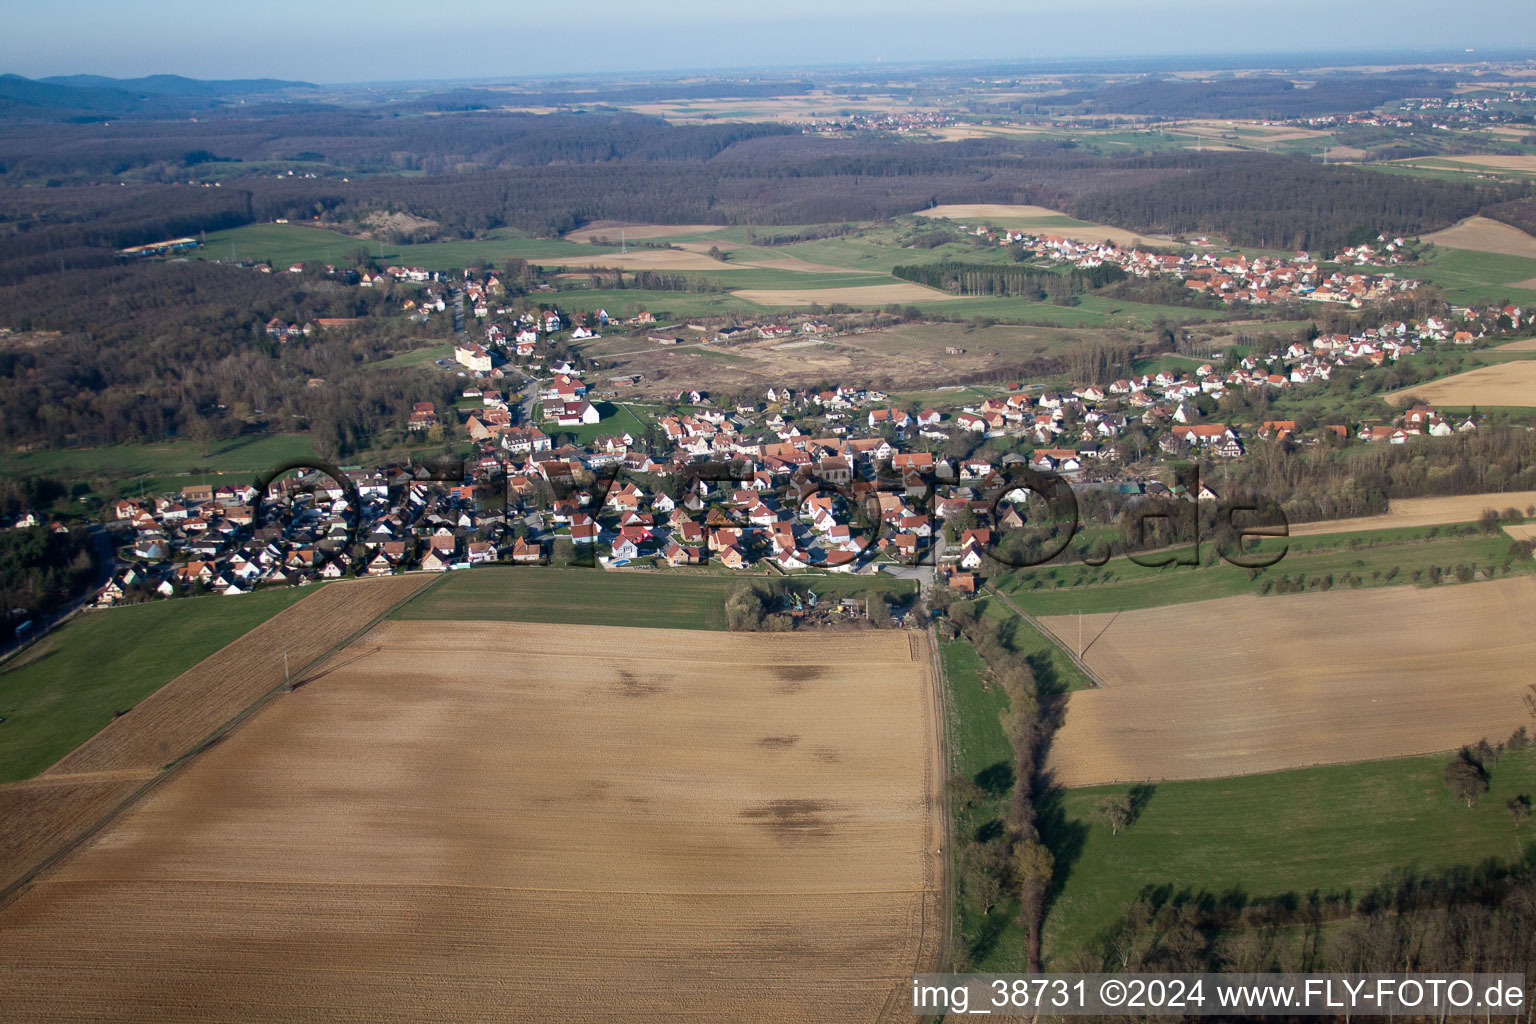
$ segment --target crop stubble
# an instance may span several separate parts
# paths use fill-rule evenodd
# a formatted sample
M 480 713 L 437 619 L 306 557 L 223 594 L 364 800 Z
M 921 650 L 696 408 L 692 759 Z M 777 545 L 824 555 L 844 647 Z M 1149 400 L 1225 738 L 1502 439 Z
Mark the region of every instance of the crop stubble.
M 1485 738 L 1501 741 L 1527 718 L 1520 700 L 1536 653 L 1536 579 L 1524 578 L 1432 588 L 1397 587 L 1270 597 L 1249 596 L 1083 617 L 1087 665 L 1106 681 L 1105 688 L 1072 693 L 1065 722 L 1051 748 L 1051 768 L 1064 786 L 1219 777 L 1442 751 Z M 1076 615 L 1039 620 L 1065 643 L 1076 644 Z
M 1511 508 L 1521 512 L 1536 505 L 1536 491 L 1517 491 L 1391 500 L 1386 514 L 1292 524 L 1287 528 L 1290 536 L 1310 536 L 1391 529 L 1423 527 L 1476 522 L 1485 510 L 1491 508 L 1501 513 Z
M 524 624 L 387 621 L 370 632 L 320 680 L 274 702 L 167 782 L 0 913 L 0 1016 L 41 1020 L 105 1015 L 113 1005 L 156 1020 L 321 1018 L 347 1020 L 850 1020 L 906 1017 L 899 996 L 911 971 L 934 964 L 941 931 L 937 758 L 926 645 L 915 634 L 877 633 L 771 636 Z
M 345 639 L 431 580 L 432 576 L 414 575 L 331 584 L 272 618 L 160 688 L 48 770 L 51 775 L 134 768 L 157 768 L 182 754 L 284 680 L 283 653 L 295 671 Z

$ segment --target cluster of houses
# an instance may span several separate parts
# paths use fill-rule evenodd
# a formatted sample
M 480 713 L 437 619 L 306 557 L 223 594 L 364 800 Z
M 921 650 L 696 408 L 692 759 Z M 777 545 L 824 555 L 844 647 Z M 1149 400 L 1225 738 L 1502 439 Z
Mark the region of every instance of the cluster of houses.
M 959 121 L 955 115 L 934 111 L 903 111 L 880 113 L 853 113 L 841 118 L 816 118 L 798 123 L 802 134 L 830 134 L 848 131 L 878 131 L 899 134 L 919 133 L 955 125 Z
M 840 386 L 812 392 L 769 386 L 755 404 L 724 408 L 692 388 L 677 393 L 678 410 L 658 417 L 650 445 L 623 430 L 560 447 L 486 379 L 466 386 L 463 397 L 480 401 L 463 423 L 474 447 L 459 476 L 447 483 L 422 482 L 408 470 L 360 470 L 350 475 L 357 495 L 322 477 L 317 488 L 281 494 L 266 522 L 256 524 L 257 496 L 248 486 L 192 484 L 178 494 L 114 504 L 110 515 L 131 525 L 134 534 L 119 552 L 124 568 L 101 595 L 104 605 L 150 591 L 167 595 L 193 588 L 237 595 L 260 585 L 290 584 L 351 574 L 447 569 L 491 561 L 543 562 L 560 543 L 618 565 L 645 560 L 676 567 L 715 562 L 732 570 L 868 572 L 884 561 L 909 562 L 932 551 L 945 523 L 963 515 L 968 529 L 944 548 L 940 578 L 959 589 L 975 589 L 993 531 L 1015 526 L 987 498 L 1011 464 L 1058 473 L 1077 486 L 1155 487 L 1153 481 L 1128 481 L 1119 464 L 1129 457 L 1241 456 L 1254 437 L 1307 444 L 1331 436 L 1388 443 L 1476 430 L 1472 420 L 1453 421 L 1417 404 L 1386 424 L 1329 424 L 1300 438 L 1295 421 L 1275 418 L 1255 427 L 1203 421 L 1198 402 L 1237 389 L 1282 389 L 1323 381 L 1340 365 L 1382 365 L 1432 342 L 1468 343 L 1529 319 L 1521 308 L 1466 309 L 1349 335 L 1327 334 L 1263 355 L 1250 355 L 1223 373 L 1212 364 L 1060 390 L 1012 386 L 955 409 L 902 409 L 879 391 Z M 565 363 L 535 394 L 546 425 L 601 425 L 586 383 Z M 946 459 L 936 450 L 957 431 L 1010 439 L 1001 459 Z M 413 430 L 438 423 L 435 405 L 423 401 L 410 414 Z M 700 463 L 732 467 L 729 480 L 697 479 Z M 1123 437 L 1133 427 L 1140 449 Z
M 1455 95 L 1443 97 L 1420 97 L 1404 99 L 1392 112 L 1365 111 L 1346 115 L 1329 115 L 1285 121 L 1263 122 L 1267 124 L 1325 129 L 1347 126 L 1383 127 L 1404 129 L 1429 128 L 1441 130 L 1474 129 L 1491 124 L 1530 124 L 1530 114 L 1519 111 L 1518 106 L 1536 105 L 1536 94 L 1520 89 L 1509 89 L 1480 96 Z
M 1415 290 L 1420 283 L 1391 273 L 1375 274 L 1326 270 L 1308 254 L 1300 251 L 1291 257 L 1224 255 L 1211 250 L 1168 254 L 1123 247 L 1108 241 L 1093 243 L 1052 235 L 1039 235 L 981 225 L 961 229 L 999 245 L 1018 246 L 1029 256 L 1086 270 L 1104 266 L 1116 266 L 1131 276 L 1144 279 L 1174 278 L 1192 291 L 1213 296 L 1226 303 L 1271 304 L 1292 301 L 1328 302 L 1357 308 Z M 1411 260 L 1411 248 L 1405 239 L 1379 237 L 1376 244 L 1350 249 L 1359 264 L 1387 265 Z

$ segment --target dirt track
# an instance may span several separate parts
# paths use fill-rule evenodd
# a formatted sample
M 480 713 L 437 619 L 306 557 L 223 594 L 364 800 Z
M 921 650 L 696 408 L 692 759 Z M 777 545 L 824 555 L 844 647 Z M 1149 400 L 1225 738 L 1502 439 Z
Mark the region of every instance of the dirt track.
M 1521 701 L 1536 654 L 1536 579 L 1525 578 L 1425 589 L 1407 586 L 1262 598 L 1252 596 L 1085 617 L 1086 661 L 1104 680 L 1107 688 L 1075 692 L 1050 754 L 1050 767 L 1064 786 L 1215 777 L 1442 751 L 1486 737 L 1497 743 L 1529 720 Z M 1043 617 L 1050 631 L 1075 643 L 1077 616 Z
M 323 678 L 277 700 L 136 805 L 91 843 L 0 911 L 0 1019 L 56 1020 L 122 1013 L 153 1020 L 908 1020 L 899 998 L 913 969 L 930 969 L 940 938 L 938 786 L 928 649 L 920 634 L 743 635 L 498 623 L 384 622 Z

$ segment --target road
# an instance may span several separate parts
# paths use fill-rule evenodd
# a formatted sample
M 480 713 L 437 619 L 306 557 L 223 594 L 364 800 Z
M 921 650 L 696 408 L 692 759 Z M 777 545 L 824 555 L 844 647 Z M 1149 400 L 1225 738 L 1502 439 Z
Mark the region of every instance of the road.
M 945 541 L 942 531 L 936 534 L 929 556 L 924 556 L 924 561 L 916 565 L 904 566 L 881 565 L 880 570 L 900 579 L 915 579 L 919 585 L 920 600 L 926 605 L 930 603 L 930 597 L 937 573 L 937 568 L 943 556 L 945 548 Z
M 34 616 L 34 627 L 26 639 L 18 642 L 14 636 L 8 635 L 0 639 L 0 657 L 8 657 L 46 635 L 73 616 L 78 611 L 93 602 L 101 589 L 115 574 L 117 564 L 115 544 L 110 528 L 102 524 L 93 524 L 88 528 L 97 549 L 99 566 L 95 577 L 89 587 L 77 598 L 51 616 Z

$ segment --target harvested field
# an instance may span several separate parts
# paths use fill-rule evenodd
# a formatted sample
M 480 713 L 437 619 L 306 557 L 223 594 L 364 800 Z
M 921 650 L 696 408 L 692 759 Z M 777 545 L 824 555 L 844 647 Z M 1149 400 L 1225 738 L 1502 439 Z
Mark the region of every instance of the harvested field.
M 878 632 L 781 636 L 505 623 L 388 621 L 372 630 L 331 672 L 272 702 L 219 745 L 206 751 L 0 911 L 0 1017 L 38 1021 L 123 1016 L 158 1020 L 909 1020 L 901 998 L 913 970 L 933 969 L 942 928 L 937 740 L 929 654 L 921 634 Z
M 643 224 L 606 220 L 595 221 L 566 233 L 563 237 L 568 240 L 578 242 L 593 242 L 605 237 L 614 242 L 619 242 L 621 231 L 624 238 L 631 241 L 709 233 L 723 229 L 723 225 L 677 225 Z
M 1412 395 L 1432 404 L 1452 407 L 1487 406 L 1536 406 L 1536 360 L 1520 359 L 1489 365 L 1422 384 L 1386 395 L 1388 402 L 1399 406 Z
M 1485 509 L 1492 508 L 1500 512 L 1512 507 L 1522 511 L 1536 504 L 1536 491 L 1521 491 L 1438 497 L 1391 500 L 1388 513 L 1382 515 L 1294 524 L 1288 529 L 1291 536 L 1306 536 L 1374 530 L 1432 526 L 1476 521 Z
M 432 580 L 430 576 L 416 575 L 329 584 L 299 603 L 288 608 L 166 684 L 49 769 L 49 775 L 139 768 L 156 769 L 179 757 L 284 680 L 283 651 L 295 672 L 344 641 Z
M 1499 350 L 1520 352 L 1525 351 L 1536 351 L 1536 337 L 1509 342 L 1495 347 Z M 1516 286 L 1536 288 L 1536 278 L 1528 282 L 1521 282 Z
M 153 771 L 50 776 L 0 786 L 0 891 L 75 839 L 153 777 Z
M 945 204 L 918 211 L 917 216 L 958 220 L 1015 219 L 1023 220 L 1062 217 L 1062 212 L 1036 205 L 1016 204 Z
M 1061 223 L 1067 216 L 1059 211 L 1033 205 L 984 204 L 950 204 L 917 211 L 916 216 L 943 218 L 964 222 L 990 222 L 1000 227 L 1010 227 L 1090 242 L 1109 240 L 1122 247 L 1140 244 L 1175 245 L 1174 239 L 1164 236 L 1138 233 L 1105 225 L 1089 224 L 1065 225 Z
M 1403 587 L 1260 598 L 1252 596 L 1083 617 L 1087 665 L 1105 680 L 1106 688 L 1072 693 L 1064 726 L 1052 745 L 1050 766 L 1064 786 L 1218 777 L 1436 752 L 1488 737 L 1497 742 L 1527 719 L 1521 698 L 1536 651 L 1536 580 L 1521 578 L 1425 590 Z M 1052 616 L 1040 621 L 1065 642 L 1076 644 L 1077 616 Z
M 1512 540 L 1527 541 L 1536 541 L 1536 524 L 1511 524 L 1503 526 L 1503 530 Z
M 733 295 L 763 306 L 797 306 L 840 303 L 852 306 L 865 306 L 899 302 L 920 302 L 959 299 L 963 296 L 953 295 L 908 282 L 885 285 L 856 286 L 844 288 L 748 289 L 733 291 Z
M 1530 173 L 1536 173 L 1536 155 L 1467 154 L 1446 156 L 1437 158 L 1454 163 Z
M 1512 226 L 1486 217 L 1476 216 L 1463 221 L 1449 228 L 1422 236 L 1422 240 L 1442 246 L 1531 258 L 1536 258 L 1536 238 Z M 1493 158 L 1478 158 L 1484 160 Z

